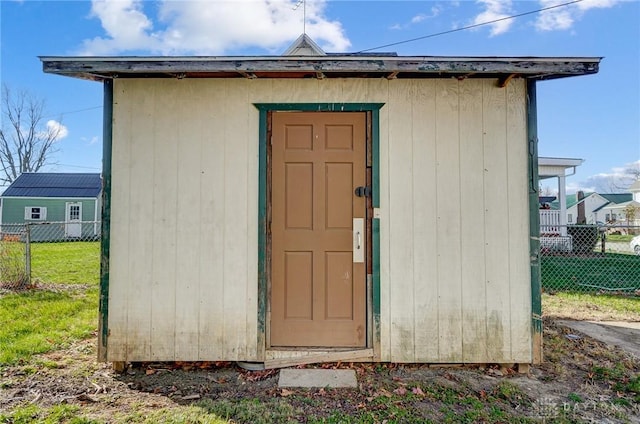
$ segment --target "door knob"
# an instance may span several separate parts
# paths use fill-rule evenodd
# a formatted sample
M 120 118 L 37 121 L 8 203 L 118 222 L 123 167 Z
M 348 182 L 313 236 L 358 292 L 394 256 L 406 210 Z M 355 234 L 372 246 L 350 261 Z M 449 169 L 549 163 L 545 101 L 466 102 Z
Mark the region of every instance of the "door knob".
M 364 186 L 360 186 L 355 189 L 355 195 L 359 197 L 371 197 L 371 188 L 369 187 Z

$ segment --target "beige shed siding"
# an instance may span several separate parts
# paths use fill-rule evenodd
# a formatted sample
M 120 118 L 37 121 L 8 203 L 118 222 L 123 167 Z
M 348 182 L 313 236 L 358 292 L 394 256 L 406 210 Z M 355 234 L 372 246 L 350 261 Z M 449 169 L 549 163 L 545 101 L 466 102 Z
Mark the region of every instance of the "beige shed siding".
M 421 80 L 333 79 L 318 80 L 294 79 L 254 80 L 197 79 L 173 80 L 118 79 L 114 85 L 111 253 L 108 360 L 264 360 L 264 346 L 257 346 L 258 140 L 258 112 L 252 103 L 385 103 L 380 111 L 381 275 L 381 357 L 382 361 L 421 362 L 529 362 L 531 358 L 531 315 L 528 261 L 528 210 L 525 96 L 525 81 L 514 78 L 506 88 L 498 88 L 495 80 L 425 79 Z

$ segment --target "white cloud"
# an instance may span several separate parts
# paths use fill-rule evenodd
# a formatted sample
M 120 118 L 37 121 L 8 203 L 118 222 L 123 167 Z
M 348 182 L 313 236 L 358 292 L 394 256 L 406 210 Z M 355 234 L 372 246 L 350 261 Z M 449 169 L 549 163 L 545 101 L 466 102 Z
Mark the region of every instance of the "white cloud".
M 47 129 L 46 130 L 46 134 L 54 137 L 55 141 L 58 141 L 68 136 L 69 133 L 68 128 L 61 123 L 57 121 L 53 120 L 49 120 L 46 124 Z
M 145 50 L 152 54 L 186 54 L 207 55 L 224 54 L 240 48 L 257 47 L 271 51 L 282 50 L 303 32 L 303 7 L 295 8 L 297 1 L 293 0 L 182 1 L 164 0 L 156 3 L 158 15 L 155 22 L 144 10 L 143 0 L 92 0 L 92 16 L 99 19 L 106 34 L 83 42 L 82 54 L 95 55 L 117 54 L 128 51 Z M 344 51 L 351 45 L 340 22 L 328 19 L 325 13 L 327 0 L 318 0 L 306 3 L 306 33 L 326 50 L 335 52 Z
M 541 31 L 564 30 L 570 28 L 574 22 L 574 16 L 578 10 L 576 7 L 564 6 L 544 11 L 539 14 L 535 25 L 537 29 Z M 540 4 L 542 8 L 550 7 L 562 3 L 562 1 L 554 0 L 540 0 Z
M 550 9 L 539 13 L 535 25 L 536 29 L 543 31 L 565 30 L 571 28 L 577 19 L 578 21 L 585 12 L 591 9 L 604 8 L 609 8 L 620 2 L 620 0 L 583 0 L 582 2 Z M 552 7 L 566 2 L 566 0 L 539 0 L 541 8 Z
M 477 3 L 483 6 L 486 9 L 474 18 L 472 23 L 476 25 L 500 19 L 506 18 L 512 15 L 512 4 L 511 0 L 478 0 Z M 494 36 L 502 34 L 508 31 L 513 23 L 512 18 L 489 24 L 491 28 L 490 36 Z
M 81 140 L 85 142 L 88 145 L 93 145 L 98 143 L 99 141 L 100 143 L 100 139 L 98 136 L 94 136 L 90 138 L 85 137 L 81 137 Z
M 419 23 L 425 20 L 428 17 L 424 14 L 418 14 L 411 19 L 411 23 L 414 24 Z
M 584 0 L 581 2 L 576 4 L 577 7 L 582 10 L 587 10 L 595 8 L 609 8 L 620 2 L 620 0 Z
M 149 32 L 153 27 L 152 23 L 143 12 L 141 0 L 92 0 L 91 16 L 100 20 L 107 37 L 96 37 L 92 39 L 83 41 L 83 53 L 90 55 L 105 55 L 115 53 L 121 50 L 132 50 L 143 49 L 156 50 L 160 45 L 159 40 Z
M 588 177 L 586 180 L 576 184 L 576 188 L 585 191 L 593 191 L 601 193 L 618 192 L 625 192 L 625 188 L 632 184 L 640 174 L 640 160 L 628 163 L 619 167 L 614 167 L 608 172 L 596 174 Z
M 400 24 L 397 23 L 389 27 L 389 29 L 394 30 L 400 30 L 407 29 L 412 26 L 420 23 L 426 20 L 434 18 L 440 15 L 442 11 L 442 6 L 437 5 L 430 8 L 430 13 L 420 13 L 412 17 L 408 23 Z

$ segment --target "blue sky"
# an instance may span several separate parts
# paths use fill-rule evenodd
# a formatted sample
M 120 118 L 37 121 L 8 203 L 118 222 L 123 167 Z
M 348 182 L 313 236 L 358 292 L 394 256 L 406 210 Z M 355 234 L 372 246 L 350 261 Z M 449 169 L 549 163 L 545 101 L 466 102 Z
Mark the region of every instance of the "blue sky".
M 281 54 L 303 31 L 303 11 L 307 11 L 306 32 L 327 51 L 358 51 L 524 13 L 566 2 L 561 0 L 518 1 L 502 0 L 462 1 L 337 1 L 307 0 L 306 8 L 295 0 L 175 1 L 101 0 L 55 1 L 0 0 L 0 81 L 14 91 L 25 89 L 47 101 L 47 121 L 64 126 L 64 137 L 57 141 L 56 164 L 44 170 L 62 172 L 98 172 L 101 167 L 102 145 L 102 87 L 100 83 L 44 74 L 38 56 L 113 55 L 253 55 Z M 581 158 L 586 160 L 568 180 L 569 192 L 579 188 L 607 192 L 626 166 L 640 167 L 640 1 L 584 0 L 569 5 L 496 23 L 381 49 L 404 55 L 477 56 L 603 56 L 599 74 L 538 83 L 538 123 L 540 156 Z M 555 182 L 542 182 L 554 188 Z

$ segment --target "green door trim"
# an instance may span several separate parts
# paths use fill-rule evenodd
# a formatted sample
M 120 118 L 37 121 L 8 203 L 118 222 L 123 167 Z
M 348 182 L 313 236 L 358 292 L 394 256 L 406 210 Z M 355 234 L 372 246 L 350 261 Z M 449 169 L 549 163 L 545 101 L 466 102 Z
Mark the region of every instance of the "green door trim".
M 258 234 L 258 349 L 266 349 L 267 303 L 268 298 L 267 225 L 267 177 L 268 167 L 267 160 L 268 116 L 269 112 L 282 111 L 355 112 L 370 112 L 372 121 L 372 202 L 374 208 L 379 208 L 380 204 L 379 141 L 379 110 L 385 103 L 253 103 L 259 111 L 259 155 Z M 372 311 L 374 327 L 373 332 L 373 346 L 379 346 L 380 334 L 380 228 L 379 219 L 374 217 L 372 221 L 372 267 L 373 271 L 372 280 L 373 302 Z

